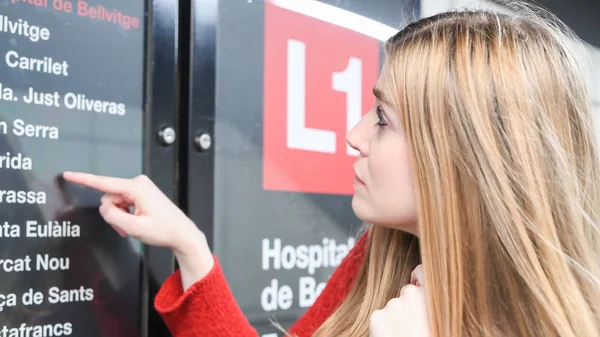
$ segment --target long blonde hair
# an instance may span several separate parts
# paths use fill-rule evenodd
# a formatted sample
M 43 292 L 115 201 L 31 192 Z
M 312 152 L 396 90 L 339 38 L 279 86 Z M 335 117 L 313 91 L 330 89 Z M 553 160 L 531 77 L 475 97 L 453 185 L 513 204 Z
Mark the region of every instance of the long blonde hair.
M 425 272 L 427 296 L 432 336 L 525 336 L 600 337 L 600 237 L 598 227 L 600 168 L 591 113 L 591 103 L 572 45 L 576 36 L 549 14 L 520 5 L 515 15 L 469 10 L 444 13 L 412 23 L 388 41 L 382 79 L 388 89 L 386 95 L 401 118 L 411 152 L 418 206 L 420 239 L 392 229 L 375 226 L 371 228 L 367 256 L 354 285 L 346 299 L 316 332 L 315 337 L 346 336 L 367 337 L 370 314 L 398 295 L 402 286 L 409 282 L 410 272 L 422 260 Z

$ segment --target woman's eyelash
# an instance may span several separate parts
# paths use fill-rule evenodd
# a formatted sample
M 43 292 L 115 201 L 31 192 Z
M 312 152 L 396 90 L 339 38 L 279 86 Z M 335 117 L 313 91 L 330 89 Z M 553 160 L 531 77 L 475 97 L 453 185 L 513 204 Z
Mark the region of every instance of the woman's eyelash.
M 387 125 L 387 123 L 383 117 L 383 109 L 381 106 L 377 106 L 376 111 L 376 112 L 378 119 L 377 123 L 374 125 L 379 126 L 383 126 Z

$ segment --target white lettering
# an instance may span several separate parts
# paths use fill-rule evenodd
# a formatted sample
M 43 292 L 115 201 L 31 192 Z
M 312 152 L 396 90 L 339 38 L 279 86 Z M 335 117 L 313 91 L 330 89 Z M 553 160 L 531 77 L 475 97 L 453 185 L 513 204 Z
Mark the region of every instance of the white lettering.
M 49 93 L 40 92 L 36 91 L 30 86 L 28 90 L 26 96 L 23 96 L 23 102 L 27 104 L 31 104 L 44 106 L 51 107 L 60 107 L 59 98 L 60 100 L 60 95 L 56 91 Z
M 4 155 L 0 155 L 0 169 L 26 170 L 32 170 L 32 162 L 31 158 L 23 156 L 20 152 L 15 155 L 11 155 L 9 151 Z
M 38 305 L 42 304 L 44 298 L 43 293 L 42 293 L 38 291 L 34 292 L 32 288 L 31 287 L 28 291 L 23 294 L 22 298 L 22 302 L 23 304 L 28 306 L 33 305 Z
M 40 271 L 41 270 L 47 271 L 52 270 L 50 271 L 63 270 L 69 270 L 70 264 L 70 259 L 67 257 L 59 257 L 61 258 L 51 257 L 47 254 L 42 255 L 38 254 L 36 257 L 36 270 Z
M 110 115 L 116 115 L 123 116 L 126 112 L 126 108 L 125 104 L 121 103 L 91 99 L 87 98 L 84 94 L 66 93 L 64 99 L 64 105 L 69 109 L 94 112 L 101 113 L 107 113 Z
M 296 264 L 299 269 L 304 269 L 308 268 L 309 264 L 308 251 L 308 246 L 306 245 L 299 245 L 296 250 L 297 260 L 296 259 Z
M 26 222 L 26 237 L 37 238 L 76 238 L 80 237 L 80 226 L 76 224 L 72 224 L 70 221 L 49 221 L 45 224 L 39 224 L 36 220 L 31 220 Z
M 290 39 L 288 43 L 287 74 L 287 148 L 294 149 L 330 153 L 336 153 L 336 133 L 332 131 L 306 127 L 306 47 L 304 42 Z
M 329 259 L 330 254 L 329 253 L 330 249 L 324 249 L 323 252 L 323 267 L 329 267 L 330 261 L 330 257 Z M 330 243 L 328 238 L 323 238 L 323 242 L 322 240 L 323 247 L 329 247 Z M 335 245 L 335 242 L 332 243 Z
M 31 271 L 30 262 L 31 264 L 31 259 L 28 255 L 23 258 L 9 259 L 0 259 L 0 269 L 7 273 L 12 272 L 18 272 Z
M 68 64 L 66 61 L 58 62 L 50 57 L 36 58 L 24 56 L 20 56 L 15 50 L 9 50 L 5 56 L 5 63 L 11 68 L 15 68 L 42 73 L 55 75 L 68 76 Z
M 59 138 L 59 130 L 57 127 L 40 125 L 27 124 L 21 119 L 16 119 L 13 123 L 13 133 L 17 136 L 21 136 L 33 138 L 46 138 L 55 140 Z
M 281 252 L 282 258 L 281 259 L 283 268 L 289 270 L 293 268 L 296 264 L 296 251 L 293 246 L 286 246 L 282 248 Z
M 271 285 L 264 288 L 261 294 L 261 305 L 263 309 L 268 312 L 273 311 L 280 309 L 284 310 L 288 310 L 291 306 L 293 302 L 293 294 L 292 289 L 287 285 L 283 285 L 282 287 L 278 287 L 279 283 L 277 279 L 271 279 Z
M 8 294 L 4 294 L 0 293 L 0 312 L 4 311 L 4 307 L 15 307 L 17 303 L 17 297 L 16 295 L 12 293 Z
M 18 19 L 14 21 L 4 15 L 0 15 L 0 32 L 8 33 L 14 35 L 27 37 L 31 42 L 37 42 L 41 40 L 45 41 L 49 40 L 50 36 L 50 32 L 48 28 L 42 27 L 35 25 L 30 25 L 27 20 Z
M 328 153 L 336 153 L 336 135 L 334 131 L 306 127 L 306 44 L 300 41 L 289 39 L 288 43 L 287 74 L 287 147 L 292 149 Z M 345 70 L 332 73 L 332 89 L 346 94 L 346 126 L 347 132 L 358 123 L 362 117 L 362 59 L 351 57 Z M 359 152 L 347 145 L 347 154 L 357 156 Z
M 73 333 L 72 323 L 66 322 L 67 323 L 62 323 L 39 325 L 27 326 L 27 324 L 23 323 L 18 327 L 9 328 L 8 326 L 3 326 L 0 332 L 0 337 L 52 337 L 69 336 Z
M 269 248 L 270 244 L 269 245 L 270 239 L 262 239 L 262 270 L 270 270 L 270 265 L 269 261 L 272 257 L 273 261 L 273 269 L 277 270 L 280 269 L 281 263 L 280 259 L 281 241 L 280 239 L 273 239 L 273 245 L 274 245 L 273 249 Z
M 333 73 L 332 80 L 332 86 L 334 90 L 346 93 L 346 114 L 347 132 L 351 129 L 359 122 L 362 117 L 362 59 L 351 57 L 347 67 L 344 71 Z M 347 143 L 347 155 L 359 156 L 359 152 L 351 147 Z
M 14 93 L 12 88 L 7 87 L 1 83 L 0 84 L 0 101 L 15 101 L 19 100 L 14 95 Z
M 347 243 L 338 245 L 334 239 L 324 238 L 321 245 L 317 244 L 311 245 L 300 245 L 296 247 L 289 245 L 282 246 L 281 238 L 275 238 L 272 247 L 270 239 L 262 239 L 262 269 L 267 270 L 272 269 L 277 270 L 282 267 L 287 270 L 295 268 L 303 270 L 307 270 L 310 275 L 314 275 L 315 271 L 320 268 L 327 267 L 337 267 L 355 244 L 355 238 L 349 238 Z
M 302 308 L 306 308 L 311 306 L 322 292 L 326 285 L 326 282 L 322 282 L 317 284 L 315 278 L 309 276 L 299 278 L 299 306 Z
M 93 300 L 94 296 L 94 292 L 92 288 L 85 288 L 81 286 L 77 289 L 61 289 L 57 287 L 53 287 L 49 289 L 48 294 L 48 302 L 53 304 L 62 303 L 85 302 L 89 302 Z
M 20 226 L 19 226 L 15 224 L 9 224 L 6 220 L 3 225 L 0 226 L 0 238 L 16 238 L 20 237 L 21 230 Z
M 311 245 L 307 248 L 309 248 L 309 262 L 308 271 L 310 275 L 314 274 L 316 269 L 322 267 L 323 263 L 323 247 L 319 245 Z
M 15 204 L 46 204 L 46 192 L 24 191 L 4 190 L 0 190 L 0 203 Z

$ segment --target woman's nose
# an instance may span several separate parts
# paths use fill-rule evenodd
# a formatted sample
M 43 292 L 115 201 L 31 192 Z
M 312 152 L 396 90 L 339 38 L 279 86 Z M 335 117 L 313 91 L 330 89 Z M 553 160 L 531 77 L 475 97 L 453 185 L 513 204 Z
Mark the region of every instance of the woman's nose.
M 364 116 L 360 122 L 347 132 L 346 137 L 346 141 L 349 146 L 360 153 L 361 156 L 367 156 L 367 143 L 364 138 L 364 131 L 362 127 L 364 123 Z

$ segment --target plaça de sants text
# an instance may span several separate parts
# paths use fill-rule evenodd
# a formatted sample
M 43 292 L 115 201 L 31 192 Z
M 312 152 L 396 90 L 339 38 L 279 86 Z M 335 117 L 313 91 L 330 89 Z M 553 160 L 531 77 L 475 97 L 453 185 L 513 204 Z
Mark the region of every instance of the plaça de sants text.
M 92 288 L 85 288 L 82 286 L 76 289 L 61 289 L 57 287 L 52 287 L 48 290 L 47 297 L 49 303 L 54 304 L 63 303 L 86 302 L 92 301 L 94 298 L 94 292 Z M 28 306 L 33 305 L 39 305 L 44 303 L 44 294 L 38 291 L 34 292 L 32 288 L 21 295 L 21 303 Z M 17 305 L 18 297 L 15 293 L 4 294 L 0 293 L 0 313 L 6 308 L 14 307 Z
M 70 223 L 72 221 L 49 221 L 46 223 L 39 223 L 34 220 L 26 221 L 25 237 L 32 238 L 78 238 L 81 234 L 81 230 L 79 225 Z M 18 238 L 22 236 L 21 226 L 17 224 L 10 224 L 7 220 L 2 224 L 0 226 L 0 238 Z
M 37 91 L 30 87 L 28 88 L 26 93 L 19 99 L 14 93 L 13 89 L 0 83 L 0 101 L 10 101 L 17 102 L 20 100 L 27 104 L 31 104 L 50 107 L 60 107 L 64 105 L 67 109 L 103 113 L 122 116 L 126 114 L 126 108 L 125 104 L 116 102 L 100 100 L 89 98 L 83 94 L 78 94 L 71 92 L 67 93 L 62 97 L 57 91 L 51 92 L 45 92 Z
M 69 270 L 70 266 L 70 257 L 51 257 L 47 254 L 37 254 L 34 259 L 35 263 L 34 267 L 36 271 L 44 271 Z M 4 258 L 0 259 L 0 271 L 9 273 L 12 272 L 21 272 L 32 271 L 32 258 L 28 255 L 24 256 L 26 257 L 10 259 L 12 258 Z
M 67 322 L 65 323 L 61 323 L 41 325 L 37 325 L 27 326 L 26 323 L 22 323 L 19 327 L 10 328 L 4 325 L 1 331 L 0 329 L 0 337 L 46 337 L 69 336 L 73 333 L 72 323 Z

